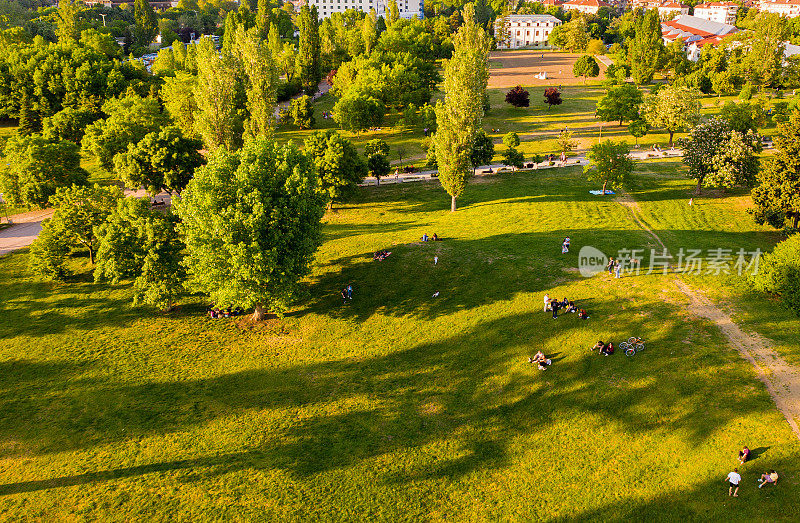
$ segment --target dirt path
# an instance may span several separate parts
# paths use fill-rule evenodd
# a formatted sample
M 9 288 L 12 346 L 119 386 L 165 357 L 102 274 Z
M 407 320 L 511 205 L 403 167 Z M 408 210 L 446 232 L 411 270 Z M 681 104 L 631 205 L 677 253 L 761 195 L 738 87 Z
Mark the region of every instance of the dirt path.
M 788 363 L 772 348 L 773 342 L 757 334 L 744 332 L 729 316 L 698 290 L 693 289 L 676 276 L 673 283 L 690 299 L 689 311 L 696 316 L 710 320 L 717 326 L 735 349 L 754 366 L 757 375 L 764 384 L 780 412 L 783 414 L 796 437 L 800 440 L 800 429 L 797 424 L 800 419 L 800 371 Z M 617 197 L 616 201 L 628 209 L 637 225 L 655 240 L 663 249 L 667 248 L 655 232 L 651 229 L 643 217 L 639 205 L 626 192 Z

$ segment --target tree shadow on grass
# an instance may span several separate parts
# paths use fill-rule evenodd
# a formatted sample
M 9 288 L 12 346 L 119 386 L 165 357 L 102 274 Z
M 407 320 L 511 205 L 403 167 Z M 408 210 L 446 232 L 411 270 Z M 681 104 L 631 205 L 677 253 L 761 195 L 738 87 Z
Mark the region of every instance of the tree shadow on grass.
M 54 376 L 54 369 L 42 368 L 46 375 L 34 381 L 48 388 L 29 394 L 6 394 L 0 401 L 0 442 L 19 442 L 19 452 L 36 455 L 120 443 L 146 437 L 190 430 L 221 417 L 236 416 L 246 421 L 249 412 L 280 410 L 293 421 L 274 427 L 264 426 L 262 443 L 246 451 L 221 457 L 200 457 L 110 471 L 2 485 L 0 493 L 8 494 L 68 485 L 77 485 L 171 469 L 213 467 L 211 474 L 250 468 L 279 468 L 303 478 L 391 453 L 402 452 L 444 441 L 464 450 L 457 457 L 420 465 L 385 479 L 390 482 L 414 481 L 423 477 L 456 477 L 476 470 L 509 466 L 508 446 L 514 438 L 537 431 L 564 419 L 566 413 L 597 415 L 633 434 L 662 430 L 666 426 L 682 431 L 698 444 L 736 417 L 772 408 L 766 393 L 741 397 L 733 383 L 750 378 L 745 372 L 730 371 L 728 360 L 708 351 L 692 351 L 676 362 L 666 351 L 679 345 L 682 332 L 671 332 L 648 343 L 659 348 L 634 361 L 619 354 L 603 359 L 580 347 L 563 347 L 565 355 L 544 374 L 526 363 L 533 350 L 522 341 L 536 331 L 540 343 L 589 325 L 576 320 L 552 324 L 546 315 L 517 314 L 482 323 L 470 331 L 373 358 L 308 364 L 280 370 L 248 370 L 217 377 L 187 381 L 114 384 L 95 379 L 74 383 L 67 372 Z M 700 379 L 689 369 L 725 368 L 723 383 Z M 633 317 L 619 329 L 646 333 L 646 318 Z M 654 300 L 657 316 L 678 314 L 677 307 Z M 328 407 L 333 403 L 368 397 L 369 405 Z M 23 374 L 33 378 L 39 371 L 32 367 Z

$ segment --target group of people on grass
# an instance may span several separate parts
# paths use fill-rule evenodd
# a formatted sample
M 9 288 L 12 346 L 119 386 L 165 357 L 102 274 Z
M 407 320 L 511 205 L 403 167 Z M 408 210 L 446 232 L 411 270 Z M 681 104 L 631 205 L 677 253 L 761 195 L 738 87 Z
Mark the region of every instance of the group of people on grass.
M 739 473 L 738 468 L 734 468 L 734 470 L 727 475 L 726 480 L 729 484 L 729 496 L 738 497 L 738 492 L 742 477 Z M 764 472 L 757 481 L 759 489 L 767 485 L 771 485 L 776 486 L 779 478 L 778 473 L 773 469 L 768 472 Z M 742 450 L 738 452 L 738 459 L 740 464 L 743 464 L 749 460 L 751 452 L 749 448 L 746 445 Z
M 245 310 L 240 307 L 229 308 L 221 309 L 217 307 L 208 309 L 208 316 L 215 319 L 222 318 L 226 318 L 243 315 Z
M 348 286 L 342 288 L 340 292 L 342 298 L 343 304 L 345 304 L 349 301 L 352 301 L 353 292 L 353 288 L 351 284 L 346 285 Z
M 421 238 L 422 243 L 423 242 L 434 241 L 440 241 L 441 239 L 435 232 L 432 236 L 428 236 L 425 232 Z
M 391 255 L 391 252 L 383 249 L 376 251 L 373 255 L 373 260 L 378 261 L 384 261 L 387 257 Z
M 619 260 L 614 260 L 614 258 L 610 257 L 607 266 L 606 264 L 606 269 L 610 275 L 614 275 L 616 278 L 620 278 L 620 274 L 622 269 L 622 265 Z
M 615 350 L 613 342 L 605 343 L 601 340 L 600 340 L 590 349 L 591 351 L 598 350 L 598 354 L 606 356 L 614 354 L 614 350 Z
M 543 311 L 553 311 L 553 319 L 558 318 L 558 311 L 561 309 L 568 313 L 578 313 L 580 319 L 587 319 L 586 311 L 582 309 L 579 310 L 574 302 L 569 300 L 565 297 L 560 301 L 556 299 L 550 299 L 549 294 L 545 294 L 544 299 L 544 306 Z

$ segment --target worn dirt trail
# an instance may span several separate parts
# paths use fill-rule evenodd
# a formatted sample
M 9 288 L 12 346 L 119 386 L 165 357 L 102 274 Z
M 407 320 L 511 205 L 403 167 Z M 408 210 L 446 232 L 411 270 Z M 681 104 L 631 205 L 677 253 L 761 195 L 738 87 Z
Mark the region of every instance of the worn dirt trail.
M 707 319 L 716 325 L 734 348 L 748 361 L 754 366 L 757 375 L 764 384 L 780 412 L 783 414 L 796 437 L 800 440 L 800 428 L 797 423 L 800 419 L 800 370 L 789 364 L 773 349 L 774 343 L 760 335 L 743 331 L 728 315 L 697 289 L 693 289 L 676 275 L 674 282 L 680 291 L 690 299 L 688 310 L 695 316 Z M 615 200 L 628 209 L 637 225 L 650 235 L 663 249 L 667 248 L 655 232 L 650 228 L 643 216 L 638 203 L 627 194 L 623 193 Z

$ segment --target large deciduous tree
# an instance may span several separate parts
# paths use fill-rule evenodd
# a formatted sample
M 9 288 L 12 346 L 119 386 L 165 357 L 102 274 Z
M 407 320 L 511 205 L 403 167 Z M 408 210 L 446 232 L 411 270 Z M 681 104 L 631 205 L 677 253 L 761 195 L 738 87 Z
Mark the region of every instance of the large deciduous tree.
M 753 186 L 758 165 L 757 153 L 761 151 L 761 143 L 760 136 L 752 131 L 743 134 L 733 130 L 727 122 L 718 118 L 713 118 L 692 128 L 689 138 L 680 140 L 683 153 L 683 162 L 689 166 L 688 176 L 697 180 L 697 190 L 698 194 L 702 187 L 714 187 L 729 188 L 739 185 Z
M 625 141 L 616 142 L 609 140 L 593 145 L 587 155 L 590 163 L 583 170 L 591 182 L 603 183 L 602 190 L 604 195 L 607 187 L 620 188 L 625 185 L 634 168 L 634 162 L 629 156 L 630 150 L 629 146 Z
M 471 157 L 474 138 L 482 122 L 484 97 L 488 80 L 488 56 L 490 40 L 484 29 L 475 23 L 473 4 L 467 4 L 464 9 L 464 23 L 453 38 L 454 50 L 452 58 L 445 63 L 444 101 L 438 101 L 436 107 L 437 131 L 433 138 L 439 171 L 439 181 L 451 197 L 451 211 L 456 211 L 456 200 L 464 191 L 468 178 L 472 173 Z
M 205 163 L 199 151 L 203 144 L 198 140 L 184 137 L 179 128 L 170 125 L 159 132 L 151 132 L 136 144 L 130 144 L 125 152 L 116 155 L 114 159 L 115 171 L 126 186 L 135 189 L 143 187 L 154 196 L 164 190 L 172 193 L 180 193 L 192 177 L 196 169 Z
M 178 234 L 176 216 L 152 210 L 149 198 L 122 198 L 103 223 L 96 228 L 98 240 L 97 259 L 94 275 L 96 281 L 109 281 L 115 284 L 124 279 L 134 278 L 134 304 L 144 303 L 168 310 L 183 289 L 185 278 L 185 269 L 182 264 L 184 245 Z
M 596 116 L 603 121 L 618 121 L 620 126 L 626 121 L 632 121 L 639 118 L 639 109 L 643 99 L 642 93 L 635 85 L 627 84 L 611 87 L 605 96 L 598 101 L 596 108 Z
M 168 116 L 162 113 L 158 100 L 151 98 L 142 98 L 134 93 L 119 99 L 110 99 L 103 106 L 103 112 L 108 114 L 108 118 L 97 121 L 87 127 L 82 143 L 84 148 L 94 155 L 104 169 L 111 171 L 113 167 L 113 159 L 116 154 L 126 151 L 129 144 L 135 144 L 147 134 L 158 131 L 168 124 L 169 120 Z
M 376 185 L 379 185 L 380 178 L 385 176 L 390 172 L 389 151 L 389 146 L 383 139 L 372 139 L 365 146 L 364 154 L 367 161 L 367 167 L 369 174 L 376 178 Z
M 757 176 L 757 184 L 751 193 L 755 207 L 752 212 L 756 222 L 760 224 L 766 223 L 778 229 L 785 228 L 797 231 L 800 221 L 800 110 L 796 109 L 787 121 L 779 125 L 778 132 L 774 138 L 776 151 L 774 157 L 766 162 L 765 168 L 761 169 Z
M 263 319 L 266 309 L 282 315 L 298 294 L 300 280 L 309 273 L 313 255 L 321 243 L 320 221 L 324 213 L 326 202 L 311 160 L 292 145 L 279 145 L 270 140 L 257 139 L 247 142 L 239 152 L 220 150 L 205 167 L 199 169 L 175 206 L 187 248 L 185 262 L 189 272 L 189 284 L 192 289 L 208 294 L 217 305 L 255 307 L 254 320 Z
M 44 221 L 42 233 L 31 245 L 31 265 L 34 272 L 51 279 L 61 279 L 68 274 L 65 264 L 67 253 L 74 248 L 84 248 L 88 250 L 91 264 L 94 262 L 97 245 L 96 227 L 102 224 L 115 208 L 117 201 L 123 197 L 120 189 L 115 186 L 102 187 L 96 186 L 76 186 L 59 188 L 51 198 L 51 204 L 56 209 L 51 219 Z
M 483 129 L 479 129 L 475 135 L 470 160 L 474 170 L 481 166 L 490 164 L 494 156 L 494 144 L 492 138 L 487 135 Z
M 333 130 L 326 131 L 316 131 L 305 140 L 304 151 L 313 161 L 320 179 L 321 187 L 328 199 L 328 207 L 332 209 L 333 203 L 343 201 L 352 194 L 367 174 L 367 166 L 352 143 Z
M 20 136 L 10 138 L 3 151 L 4 157 L 0 164 L 0 189 L 6 201 L 13 205 L 33 207 L 45 207 L 50 199 L 60 187 L 85 184 L 89 175 L 80 165 L 80 148 L 71 141 L 54 142 L 37 135 L 24 137 Z
M 678 86 L 673 85 L 661 89 L 655 94 L 648 95 L 645 99 L 641 109 L 645 120 L 653 127 L 665 129 L 669 134 L 669 145 L 672 146 L 674 133 L 680 131 L 692 128 L 698 121 L 700 117 L 700 109 L 699 92 Z
M 148 46 L 153 40 L 158 33 L 158 25 L 156 16 L 153 9 L 148 0 L 134 0 L 134 9 L 135 29 L 134 33 L 135 45 L 140 46 Z

